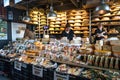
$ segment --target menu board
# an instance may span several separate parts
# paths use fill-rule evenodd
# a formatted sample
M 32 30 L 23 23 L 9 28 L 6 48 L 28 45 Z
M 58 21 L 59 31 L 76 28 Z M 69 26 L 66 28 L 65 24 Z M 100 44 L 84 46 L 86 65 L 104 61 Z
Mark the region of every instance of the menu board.
M 0 40 L 7 40 L 7 21 L 2 21 L 4 20 L 0 19 Z

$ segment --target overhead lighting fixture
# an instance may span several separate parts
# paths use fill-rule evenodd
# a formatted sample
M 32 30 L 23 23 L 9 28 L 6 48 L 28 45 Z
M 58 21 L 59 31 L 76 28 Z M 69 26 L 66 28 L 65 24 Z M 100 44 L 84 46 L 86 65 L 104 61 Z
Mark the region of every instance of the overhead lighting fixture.
M 54 12 L 52 2 L 51 0 L 51 4 L 49 13 L 47 15 L 48 19 L 53 19 L 57 17 L 57 14 Z
M 110 6 L 107 4 L 106 4 L 104 0 L 101 0 L 100 5 L 96 7 L 95 12 L 95 13 L 100 14 L 104 14 L 110 12 Z
M 32 19 L 29 17 L 28 10 L 28 2 L 27 0 L 27 5 L 26 16 L 23 17 L 23 21 L 26 22 L 28 22 Z

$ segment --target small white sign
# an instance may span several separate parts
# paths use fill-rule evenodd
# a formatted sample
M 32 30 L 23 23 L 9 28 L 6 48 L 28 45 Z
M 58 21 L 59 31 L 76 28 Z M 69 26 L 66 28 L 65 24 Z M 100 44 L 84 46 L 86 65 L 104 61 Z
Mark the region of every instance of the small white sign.
M 43 77 L 43 67 L 35 66 L 33 64 L 32 71 L 33 75 L 41 77 Z
M 69 80 L 69 75 L 67 74 L 62 74 L 55 72 L 54 73 L 54 80 Z
M 21 71 L 21 69 L 22 63 L 21 63 L 17 61 L 15 61 L 14 64 L 14 69 Z

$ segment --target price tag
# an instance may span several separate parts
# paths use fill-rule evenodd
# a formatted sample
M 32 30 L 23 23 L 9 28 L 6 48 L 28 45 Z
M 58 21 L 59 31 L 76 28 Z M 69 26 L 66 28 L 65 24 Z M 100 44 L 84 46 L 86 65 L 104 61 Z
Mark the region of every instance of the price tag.
M 43 67 L 34 66 L 33 64 L 32 71 L 33 75 L 41 77 L 43 77 Z
M 21 63 L 17 61 L 15 61 L 14 64 L 14 69 L 21 71 L 21 69 L 22 63 Z
M 22 67 L 27 68 L 27 64 L 23 63 L 22 62 Z
M 64 75 L 66 74 L 62 74 L 54 72 L 54 80 L 69 80 L 69 75 L 68 74 Z

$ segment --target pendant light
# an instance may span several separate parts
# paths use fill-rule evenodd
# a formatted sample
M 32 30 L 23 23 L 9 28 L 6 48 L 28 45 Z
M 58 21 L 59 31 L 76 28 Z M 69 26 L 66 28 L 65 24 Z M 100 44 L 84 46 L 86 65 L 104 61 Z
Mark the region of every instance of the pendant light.
M 28 10 L 28 2 L 27 0 L 27 5 L 26 16 L 23 17 L 23 21 L 26 22 L 28 22 L 32 19 L 29 17 Z
M 105 3 L 105 0 L 101 0 L 100 5 L 96 7 L 95 12 L 95 13 L 100 14 L 104 14 L 110 12 L 110 8 L 108 4 Z
M 49 13 L 47 15 L 48 19 L 53 19 L 57 17 L 57 14 L 54 12 L 53 7 L 53 2 L 51 0 L 51 4 Z

